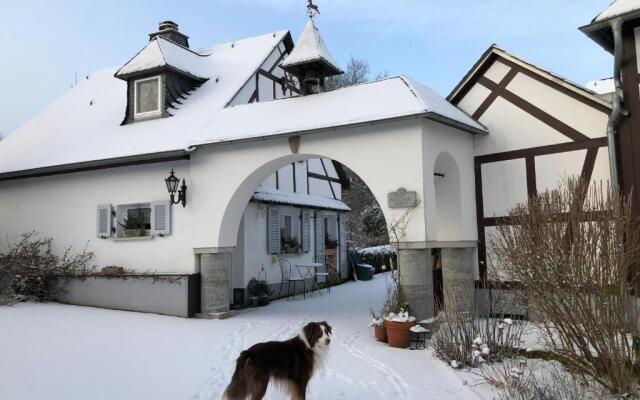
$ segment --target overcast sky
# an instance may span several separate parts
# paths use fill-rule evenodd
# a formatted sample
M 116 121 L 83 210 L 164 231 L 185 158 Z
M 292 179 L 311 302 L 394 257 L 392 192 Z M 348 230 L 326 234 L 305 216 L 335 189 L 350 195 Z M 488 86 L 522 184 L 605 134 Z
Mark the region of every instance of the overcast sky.
M 444 95 L 450 91 L 489 45 L 496 43 L 525 59 L 580 83 L 611 75 L 612 57 L 577 30 L 608 5 L 609 0 L 316 0 L 322 13 L 317 19 L 318 26 L 334 56 L 343 66 L 354 55 L 369 60 L 373 73 L 387 71 L 391 76 L 403 74 L 413 77 Z M 0 133 L 8 134 L 67 90 L 75 79 L 98 69 L 122 65 L 143 47 L 160 20 L 171 19 L 180 24 L 180 30 L 190 36 L 191 47 L 196 48 L 288 28 L 296 40 L 306 21 L 305 10 L 306 0 L 277 0 L 141 1 L 66 1 L 2 0 L 2 17 L 0 21 L 0 89 Z

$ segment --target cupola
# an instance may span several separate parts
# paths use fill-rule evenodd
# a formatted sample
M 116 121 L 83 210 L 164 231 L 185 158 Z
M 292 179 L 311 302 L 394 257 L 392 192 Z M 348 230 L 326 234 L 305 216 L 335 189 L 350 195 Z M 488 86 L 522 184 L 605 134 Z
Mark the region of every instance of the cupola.
M 115 73 L 115 77 L 127 81 L 127 106 L 124 119 L 122 124 L 126 124 L 151 119 L 172 116 L 172 109 L 177 109 L 188 96 L 208 79 L 206 74 L 204 61 L 206 57 L 188 49 L 188 37 L 178 31 L 178 25 L 171 21 L 164 21 L 159 24 L 159 31 L 149 34 L 150 39 L 149 43 Z
M 313 18 L 314 17 L 310 17 L 294 49 L 281 65 L 283 69 L 296 77 L 300 83 L 301 94 L 306 95 L 313 94 L 325 91 L 325 79 L 330 76 L 339 75 L 343 73 L 334 59 L 321 36 Z

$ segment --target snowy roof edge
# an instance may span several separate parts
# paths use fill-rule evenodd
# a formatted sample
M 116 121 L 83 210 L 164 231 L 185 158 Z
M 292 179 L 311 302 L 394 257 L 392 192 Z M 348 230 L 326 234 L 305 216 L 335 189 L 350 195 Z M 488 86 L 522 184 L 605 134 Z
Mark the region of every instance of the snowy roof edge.
M 265 188 L 258 188 L 252 196 L 251 201 L 269 204 L 285 205 L 302 206 L 306 208 L 340 211 L 347 212 L 352 210 L 345 203 L 340 200 L 321 197 L 323 196 L 309 195 L 282 191 Z
M 564 86 L 576 93 L 588 98 L 608 108 L 612 108 L 612 104 L 598 96 L 598 94 L 583 86 L 557 74 L 539 66 L 529 62 L 510 52 L 500 47 L 494 43 L 487 49 L 473 65 L 465 75 L 458 83 L 446 98 L 450 102 L 467 84 L 478 70 L 489 58 L 492 54 L 496 54 L 512 61 L 527 69 L 536 71 L 542 75 L 548 75 L 547 78 Z

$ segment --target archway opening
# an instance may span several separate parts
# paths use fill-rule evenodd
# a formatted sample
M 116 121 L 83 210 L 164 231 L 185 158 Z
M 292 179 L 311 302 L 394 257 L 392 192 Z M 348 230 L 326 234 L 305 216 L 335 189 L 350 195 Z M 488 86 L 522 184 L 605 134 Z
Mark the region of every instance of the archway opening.
M 393 256 L 386 232 L 386 218 L 373 193 L 359 176 L 339 162 L 322 156 L 295 154 L 267 163 L 252 173 L 239 186 L 225 212 L 220 234 L 236 234 L 229 272 L 229 297 L 233 308 L 254 304 L 266 292 L 273 298 L 302 294 L 312 290 L 330 290 L 330 286 L 352 279 L 369 279 L 374 273 L 391 268 Z M 372 272 L 360 264 L 374 264 Z M 363 251 L 358 251 L 364 245 L 371 245 Z M 363 221 L 370 225 L 362 228 Z

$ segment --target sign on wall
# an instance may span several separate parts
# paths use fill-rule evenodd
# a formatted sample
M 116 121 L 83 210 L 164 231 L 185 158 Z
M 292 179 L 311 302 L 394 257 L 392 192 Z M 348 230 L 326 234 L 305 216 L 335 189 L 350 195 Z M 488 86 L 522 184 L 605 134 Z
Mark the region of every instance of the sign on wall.
M 408 191 L 404 188 L 399 188 L 397 191 L 388 193 L 388 208 L 407 208 L 412 207 L 416 205 L 418 200 L 416 191 Z

